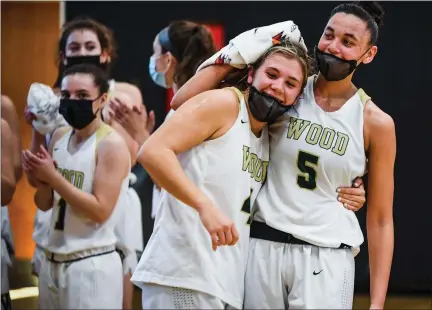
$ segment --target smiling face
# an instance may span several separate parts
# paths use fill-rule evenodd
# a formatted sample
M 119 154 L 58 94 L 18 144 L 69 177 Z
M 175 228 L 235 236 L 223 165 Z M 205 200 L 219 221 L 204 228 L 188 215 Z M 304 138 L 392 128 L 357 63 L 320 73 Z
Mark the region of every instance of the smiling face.
M 248 76 L 248 83 L 255 87 L 258 90 L 267 94 L 276 99 L 283 105 L 291 105 L 295 104 L 296 100 L 302 91 L 304 75 L 301 63 L 297 58 L 287 56 L 280 52 L 276 52 L 269 55 L 255 71 L 251 70 Z
M 333 15 L 328 22 L 324 30 L 323 34 L 318 43 L 318 49 L 324 53 L 328 53 L 345 60 L 356 60 L 358 64 L 361 63 L 367 64 L 371 62 L 377 53 L 377 46 L 370 46 L 371 33 L 367 26 L 366 22 L 354 15 L 341 12 Z

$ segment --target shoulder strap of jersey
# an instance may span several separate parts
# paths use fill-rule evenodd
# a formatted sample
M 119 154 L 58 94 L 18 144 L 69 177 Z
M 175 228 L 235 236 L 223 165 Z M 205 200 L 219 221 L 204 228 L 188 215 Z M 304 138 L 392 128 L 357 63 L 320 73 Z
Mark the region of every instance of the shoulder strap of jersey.
M 107 102 L 108 102 L 114 97 L 115 93 L 115 81 L 116 80 L 113 79 L 109 80 L 109 86 L 107 98 Z
M 72 130 L 72 127 L 68 126 L 62 126 L 64 127 L 59 127 L 58 130 L 60 132 L 60 136 L 59 139 L 63 138 L 68 132 Z
M 96 132 L 95 147 L 96 162 L 97 160 L 97 150 L 100 143 L 103 139 L 111 133 L 115 131 L 113 128 L 105 123 L 102 123 L 100 127 L 99 127 Z M 129 156 L 129 172 L 131 169 L 131 160 Z
M 367 95 L 363 89 L 361 87 L 358 91 L 358 95 L 359 95 L 364 110 L 366 104 L 370 99 L 371 101 L 371 97 Z
M 73 128 L 69 126 L 61 126 L 63 127 L 59 127 L 57 130 L 59 133 L 59 138 L 55 141 L 54 145 L 58 143 L 61 139 L 63 139 L 66 135 L 67 134 L 73 130 Z M 50 144 L 52 140 L 52 134 L 50 138 Z M 50 146 L 48 145 L 47 145 L 48 147 Z
M 96 149 L 101 141 L 109 134 L 114 131 L 114 129 L 105 123 L 102 123 L 100 127 L 97 129 L 96 134 Z
M 244 97 L 243 96 L 243 95 L 240 90 L 235 87 L 227 87 L 230 89 L 234 91 L 238 98 L 239 102 L 239 105 Z

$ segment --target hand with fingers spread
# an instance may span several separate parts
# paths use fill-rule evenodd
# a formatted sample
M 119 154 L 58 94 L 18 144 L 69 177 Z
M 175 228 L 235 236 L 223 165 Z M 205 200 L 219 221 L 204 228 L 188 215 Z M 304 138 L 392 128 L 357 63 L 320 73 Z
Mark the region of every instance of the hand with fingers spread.
M 22 162 L 24 171 L 29 174 L 30 172 L 36 178 L 41 185 L 48 185 L 53 180 L 53 176 L 57 173 L 56 169 L 56 165 L 51 156 L 45 148 L 41 144 L 40 149 L 41 151 L 35 155 L 28 150 L 22 150 Z
M 109 102 L 110 108 L 109 115 L 123 127 L 132 137 L 136 141 L 141 145 L 143 144 L 153 131 L 155 124 L 155 115 L 153 111 L 150 111 L 148 114 L 144 105 L 138 106 L 129 107 L 119 98 L 115 97 Z
M 210 235 L 212 243 L 212 247 L 215 252 L 218 246 L 228 245 L 231 246 L 236 244 L 238 240 L 239 236 L 238 232 L 232 220 L 227 217 L 223 212 L 216 207 L 212 205 L 208 205 L 204 208 L 200 209 L 199 214 L 201 221 L 206 229 Z
M 340 201 L 346 209 L 353 211 L 357 211 L 361 209 L 364 205 L 366 201 L 364 185 L 362 179 L 358 176 L 354 181 L 352 187 L 341 187 L 337 189 L 338 195 L 338 201 Z

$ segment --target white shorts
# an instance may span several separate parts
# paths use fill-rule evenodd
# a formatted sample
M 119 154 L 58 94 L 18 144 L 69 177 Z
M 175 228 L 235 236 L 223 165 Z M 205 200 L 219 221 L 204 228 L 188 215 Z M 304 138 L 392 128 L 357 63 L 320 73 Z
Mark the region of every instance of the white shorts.
M 138 263 L 133 261 L 137 259 L 136 251 L 143 252 L 143 237 L 142 220 L 141 203 L 137 194 L 133 188 L 129 188 L 127 194 L 119 207 L 118 213 L 120 211 L 119 219 L 115 227 L 115 232 L 117 239 L 116 247 L 126 256 L 128 266 L 134 269 Z M 135 256 L 135 258 L 129 256 L 131 255 Z
M 249 247 L 249 253 L 245 284 L 245 294 L 244 309 L 351 309 L 353 300 L 355 264 L 352 249 L 339 249 L 325 248 L 309 245 L 288 244 L 252 238 Z
M 35 276 L 39 276 L 39 275 L 43 261 L 45 256 L 43 248 L 36 244 L 35 250 L 32 258 L 31 261 L 32 268 L 32 272 Z
M 122 262 L 123 266 L 123 274 L 126 275 L 129 273 L 132 274 L 135 270 L 137 266 L 138 262 L 137 256 L 136 252 L 131 252 L 124 258 Z
M 49 261 L 47 255 L 45 255 L 39 277 L 39 309 L 122 309 L 123 291 L 123 276 L 121 260 L 119 255 L 112 247 L 103 249 L 92 249 L 67 255 L 60 259 L 56 258 L 57 261 L 64 261 L 60 263 Z
M 6 261 L 2 255 L 1 258 L 1 294 L 4 294 L 9 292 L 9 288 L 8 269 L 8 265 Z
M 216 297 L 205 293 L 193 290 L 182 288 L 158 285 L 159 284 L 142 283 L 142 309 L 235 309 Z
M 9 285 L 8 270 L 9 266 L 11 266 L 14 259 L 14 248 L 12 232 L 8 212 L 8 206 L 1 206 L 1 249 L 0 253 L 1 257 L 1 295 L 5 294 L 9 292 Z

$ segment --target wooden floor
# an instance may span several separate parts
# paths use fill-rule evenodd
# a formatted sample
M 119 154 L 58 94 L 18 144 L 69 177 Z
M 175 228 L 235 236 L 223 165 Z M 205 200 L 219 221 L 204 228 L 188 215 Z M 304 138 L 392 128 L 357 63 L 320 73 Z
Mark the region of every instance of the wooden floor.
M 393 310 L 406 309 L 428 309 L 432 310 L 432 296 L 417 297 L 391 296 L 389 296 L 386 303 L 385 309 Z M 12 300 L 12 309 L 15 310 L 20 309 L 24 310 L 31 309 L 37 309 L 37 298 L 24 298 L 26 299 Z M 354 303 L 354 309 L 369 309 L 369 298 L 366 296 L 356 296 Z M 136 289 L 134 294 L 134 298 L 133 309 L 141 309 L 141 297 L 140 290 Z

